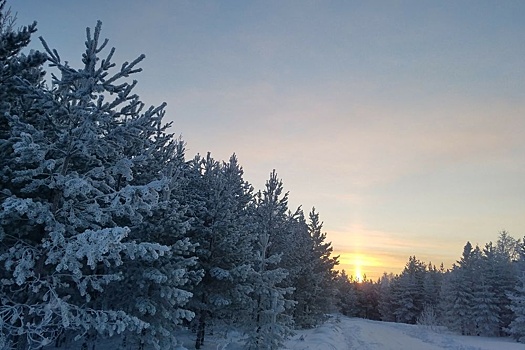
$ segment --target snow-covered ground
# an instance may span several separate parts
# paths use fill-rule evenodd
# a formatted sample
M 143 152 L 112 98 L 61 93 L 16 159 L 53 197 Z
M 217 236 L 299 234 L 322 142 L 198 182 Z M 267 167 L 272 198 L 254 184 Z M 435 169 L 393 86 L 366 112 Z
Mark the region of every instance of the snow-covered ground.
M 512 350 L 525 349 L 525 344 L 514 343 L 511 339 L 497 338 L 473 337 L 456 335 L 442 330 L 433 330 L 420 326 L 366 320 L 357 318 L 350 318 L 342 316 L 335 316 L 319 328 L 300 332 L 287 343 L 287 349 L 292 350 L 345 350 L 349 349 L 370 350 L 382 349 L 395 350 L 436 350 L 441 349 L 482 350 Z
M 373 321 L 356 318 L 350 318 L 343 316 L 334 316 L 324 324 L 316 329 L 300 331 L 286 343 L 286 350 L 347 350 L 351 349 L 362 350 L 439 350 L 444 349 L 467 350 L 525 350 L 525 344 L 516 343 L 512 339 L 465 336 L 456 335 L 444 330 L 433 330 L 420 326 L 383 322 Z M 231 340 L 227 341 L 216 336 L 208 339 L 203 348 L 205 350 L 220 349 L 241 350 L 243 345 Z M 189 338 L 183 339 L 186 348 L 193 349 L 192 345 L 193 341 Z
M 285 350 L 439 350 L 443 349 L 456 350 L 525 350 L 525 344 L 517 343 L 508 338 L 493 338 L 457 335 L 442 329 L 432 330 L 422 326 L 365 320 L 357 318 L 350 318 L 340 315 L 334 315 L 325 324 L 315 329 L 298 331 L 286 344 Z M 243 345 L 239 335 L 230 333 L 226 335 L 222 334 L 208 335 L 201 350 L 243 350 Z M 194 349 L 195 334 L 187 333 L 179 335 L 178 339 L 182 342 L 183 347 L 175 347 L 175 350 Z M 95 348 L 101 350 L 122 350 L 115 338 L 115 342 L 105 342 Z M 79 348 L 70 344 L 67 348 Z M 55 347 L 49 347 L 45 350 L 55 350 Z

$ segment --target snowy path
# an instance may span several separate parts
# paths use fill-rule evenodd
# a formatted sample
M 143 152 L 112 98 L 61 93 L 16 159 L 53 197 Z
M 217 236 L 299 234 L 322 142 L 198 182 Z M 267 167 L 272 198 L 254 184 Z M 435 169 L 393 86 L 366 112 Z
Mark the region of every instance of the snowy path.
M 403 350 L 410 349 L 433 350 L 441 350 L 441 347 L 427 343 L 420 339 L 411 336 L 395 328 L 389 323 L 385 323 L 369 322 L 361 320 L 351 319 L 344 319 L 341 323 L 341 327 L 348 341 L 348 349 L 358 349 L 369 350 L 382 349 Z
M 445 333 L 439 333 L 417 326 L 365 320 L 361 319 L 342 317 L 335 317 L 322 326 L 314 330 L 302 331 L 287 343 L 287 350 L 348 350 L 352 349 L 361 350 L 440 350 L 444 349 L 457 350 L 525 350 L 525 345 L 512 342 L 506 339 L 496 338 L 468 337 Z
M 395 328 L 389 323 L 383 323 L 375 322 L 359 319 L 353 319 L 343 317 L 337 320 L 331 320 L 321 327 L 302 336 L 296 337 L 287 344 L 290 350 L 319 350 L 323 349 L 344 350 L 350 349 L 371 350 L 381 349 L 402 350 L 410 349 L 433 350 L 439 350 L 444 349 L 439 346 L 426 343 L 422 340 L 411 336 Z
M 525 350 L 525 344 L 520 344 L 505 338 L 491 338 L 455 335 L 448 332 L 437 332 L 418 326 L 366 320 L 357 318 L 350 318 L 343 316 L 333 316 L 323 325 L 314 329 L 298 331 L 296 335 L 286 342 L 286 350 L 443 350 Z M 216 334 L 208 336 L 202 350 L 244 350 L 240 334 L 231 333 L 227 339 Z M 178 339 L 183 342 L 185 349 L 194 349 L 195 334 L 187 331 L 179 335 Z M 108 342 L 96 348 L 102 350 L 113 350 L 120 347 L 116 344 L 112 344 Z M 51 350 L 56 348 L 49 347 L 45 350 Z M 80 347 L 70 347 L 67 349 L 75 349 Z

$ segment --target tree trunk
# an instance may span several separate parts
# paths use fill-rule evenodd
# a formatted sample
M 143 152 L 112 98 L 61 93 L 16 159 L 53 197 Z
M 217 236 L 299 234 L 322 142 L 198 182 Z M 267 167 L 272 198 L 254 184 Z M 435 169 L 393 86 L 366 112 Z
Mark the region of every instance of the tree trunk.
M 197 335 L 195 347 L 196 349 L 200 349 L 204 342 L 205 333 L 206 319 L 206 311 L 201 311 L 199 318 L 197 329 Z

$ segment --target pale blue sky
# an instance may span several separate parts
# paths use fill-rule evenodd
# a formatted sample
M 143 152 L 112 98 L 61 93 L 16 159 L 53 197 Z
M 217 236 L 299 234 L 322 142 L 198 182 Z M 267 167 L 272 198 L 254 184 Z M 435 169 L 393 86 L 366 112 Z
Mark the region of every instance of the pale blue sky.
M 99 18 L 103 23 L 103 34 L 117 50 L 116 61 L 131 60 L 143 52 L 146 56 L 137 91 L 148 105 L 168 101 L 167 118 L 174 121 L 174 133 L 181 134 L 188 145 L 188 156 L 209 151 L 217 159 L 226 159 L 235 151 L 245 169 L 246 179 L 260 189 L 274 167 L 290 192 L 292 206 L 301 204 L 308 210 L 315 205 L 324 221 L 328 236 L 351 274 L 357 259 L 363 271 L 376 278 L 381 271 L 400 272 L 410 255 L 448 265 L 458 258 L 466 241 L 483 244 L 496 238 L 499 231 L 506 228 L 515 238 L 525 236 L 525 1 L 126 1 L 12 0 L 9 4 L 18 14 L 19 26 L 37 19 L 39 32 L 71 64 L 78 67 L 87 25 L 93 27 Z

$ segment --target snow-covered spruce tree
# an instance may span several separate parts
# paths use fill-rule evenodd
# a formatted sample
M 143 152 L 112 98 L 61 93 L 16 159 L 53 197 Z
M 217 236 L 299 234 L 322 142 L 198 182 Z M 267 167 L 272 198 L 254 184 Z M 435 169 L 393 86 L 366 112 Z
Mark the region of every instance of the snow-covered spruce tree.
M 255 212 L 254 216 L 257 239 L 254 246 L 255 264 L 251 280 L 253 288 L 251 295 L 252 299 L 252 322 L 246 324 L 248 337 L 245 345 L 247 349 L 274 350 L 282 346 L 285 339 L 292 333 L 291 328 L 293 321 L 292 317 L 284 312 L 294 305 L 293 301 L 286 299 L 286 295 L 293 293 L 293 288 L 280 286 L 288 275 L 288 271 L 279 265 L 284 251 L 276 249 L 283 236 L 289 234 L 290 224 L 287 216 L 288 206 L 288 193 L 283 194 L 283 186 L 274 169 L 266 183 L 266 189 L 257 193 L 255 200 Z
M 501 318 L 504 312 L 503 308 L 507 309 L 510 301 L 506 294 L 512 290 L 515 285 L 514 279 L 511 287 L 506 290 L 502 288 L 509 277 L 508 273 L 512 267 L 509 260 L 509 265 L 505 266 L 503 257 L 498 251 L 491 241 L 490 243 L 486 244 L 482 252 L 479 271 L 477 275 L 477 281 L 474 293 L 474 305 L 473 314 L 477 329 L 476 328 L 477 335 L 490 336 L 497 336 L 502 334 L 502 330 L 508 326 L 509 320 L 503 327 Z
M 380 315 L 378 310 L 379 298 L 379 285 L 371 280 L 366 279 L 366 275 L 364 275 L 362 281 L 353 281 L 354 287 L 357 293 L 357 316 L 362 318 L 376 320 L 380 320 Z
M 313 243 L 314 267 L 314 272 L 317 277 L 316 282 L 316 291 L 322 294 L 314 294 L 317 300 L 318 309 L 325 314 L 333 305 L 335 294 L 334 283 L 337 272 L 333 269 L 339 264 L 339 256 L 332 256 L 333 250 L 332 243 L 326 241 L 327 236 L 323 229 L 323 223 L 319 218 L 319 214 L 313 207 L 309 215 L 309 221 L 308 225 L 309 231 L 309 235 Z
M 394 314 L 396 318 L 396 322 L 415 324 L 425 305 L 425 294 L 424 283 L 426 272 L 426 265 L 414 256 L 411 256 L 399 278 L 398 276 L 397 287 L 393 291 Z
M 310 218 L 313 222 L 307 223 L 300 207 L 294 212 L 287 210 L 287 202 L 288 194 L 284 194 L 282 206 L 274 212 L 274 216 L 271 220 L 278 233 L 273 235 L 269 249 L 269 254 L 280 254 L 281 258 L 278 266 L 286 270 L 288 274 L 286 279 L 279 283 L 279 287 L 290 288 L 295 290 L 289 298 L 296 303 L 295 308 L 286 310 L 288 315 L 292 316 L 296 327 L 305 328 L 312 327 L 322 322 L 325 313 L 329 311 L 334 292 L 333 280 L 334 274 L 332 270 L 337 260 L 330 257 L 331 245 L 324 242 L 325 236 L 322 232 L 322 227 L 317 212 L 313 211 Z M 278 208 L 277 199 L 273 205 Z M 278 184 L 276 181 L 273 187 L 278 188 Z
M 296 304 L 294 308 L 286 311 L 289 315 L 293 317 L 295 327 L 306 328 L 313 326 L 313 319 L 310 314 L 310 307 L 316 307 L 308 301 L 314 293 L 314 286 L 309 283 L 309 279 L 313 277 L 314 258 L 313 253 L 313 242 L 309 236 L 308 227 L 303 212 L 300 208 L 293 214 L 289 212 L 286 216 L 286 222 L 283 222 L 281 238 L 275 240 L 273 244 L 275 249 L 274 253 L 279 252 L 281 259 L 279 266 L 288 272 L 287 278 L 278 285 L 282 287 L 293 288 L 293 292 L 289 299 L 293 300 Z
M 511 302 L 508 296 L 514 289 L 517 283 L 515 267 L 517 257 L 516 254 L 516 249 L 518 241 L 509 235 L 507 231 L 501 231 L 495 245 L 491 242 L 487 243 L 481 253 L 481 258 L 477 275 L 477 282 L 475 286 L 474 302 L 475 306 L 474 314 L 476 321 L 476 333 L 480 335 L 491 336 L 504 336 L 508 335 L 507 328 L 515 316 L 510 306 Z
M 198 349 L 203 345 L 207 326 L 211 325 L 231 327 L 233 325 L 240 326 L 246 317 L 245 313 L 250 299 L 248 294 L 251 289 L 248 284 L 248 277 L 253 265 L 253 256 L 252 252 L 253 236 L 248 228 L 249 220 L 248 210 L 253 198 L 251 186 L 243 178 L 243 171 L 234 154 L 227 163 L 221 163 L 215 160 L 209 154 L 205 157 L 196 156 L 190 164 L 191 175 L 185 200 L 189 208 L 191 223 L 189 234 L 192 240 L 199 245 L 194 254 L 198 261 L 197 267 L 203 271 L 203 279 L 193 290 L 194 295 L 189 306 L 196 314 L 195 322 L 197 335 L 195 347 Z
M 442 321 L 445 326 L 464 335 L 472 335 L 476 334 L 476 328 L 474 307 L 475 301 L 475 295 L 479 288 L 477 281 L 480 271 L 481 252 L 478 246 L 472 248 L 471 242 L 467 242 L 463 250 L 463 253 L 461 258 L 448 274 L 446 274 L 443 283 L 441 293 L 441 301 L 440 305 Z
M 236 213 L 235 217 L 235 221 L 231 228 L 230 234 L 226 238 L 226 245 L 235 246 L 232 251 L 229 274 L 220 274 L 220 269 L 214 273 L 219 280 L 219 276 L 228 277 L 228 286 L 234 288 L 228 289 L 229 293 L 224 293 L 229 296 L 231 303 L 229 306 L 216 313 L 216 317 L 222 322 L 230 320 L 237 326 L 244 324 L 245 320 L 253 315 L 248 310 L 251 303 L 251 283 L 249 279 L 250 273 L 253 273 L 253 267 L 256 262 L 256 258 L 253 253 L 253 247 L 257 239 L 255 232 L 256 225 L 253 220 L 254 204 L 253 186 L 243 179 L 244 171 L 238 162 L 237 158 L 234 153 L 230 158 L 228 162 L 223 163 L 222 171 L 230 192 L 230 199 L 233 203 L 232 210 Z
M 496 295 L 496 302 L 499 309 L 499 336 L 508 336 L 507 329 L 510 323 L 515 317 L 514 313 L 510 307 L 511 301 L 508 294 L 514 291 L 518 281 L 516 267 L 516 263 L 519 258 L 518 251 L 518 246 L 521 242 L 514 238 L 506 231 L 501 231 L 496 242 L 494 250 L 493 258 L 486 260 L 490 262 L 490 269 L 488 273 L 487 278 L 492 288 L 492 292 Z
M 514 318 L 509 325 L 507 330 L 518 342 L 525 343 L 525 236 L 522 241 L 518 242 L 517 249 L 516 275 L 518 281 L 514 291 L 507 294 L 511 301 L 510 308 L 514 314 Z
M 177 343 L 176 336 L 183 321 L 190 321 L 195 314 L 184 307 L 192 295 L 191 289 L 201 278 L 201 272 L 196 268 L 197 260 L 194 255 L 196 245 L 190 241 L 187 235 L 190 225 L 186 216 L 187 208 L 177 199 L 186 188 L 185 176 L 187 168 L 184 158 L 184 143 L 167 135 L 161 127 L 155 139 L 159 142 L 165 143 L 163 147 L 151 149 L 151 158 L 156 160 L 146 169 L 139 171 L 136 178 L 145 183 L 153 180 L 156 175 L 160 174 L 169 181 L 159 194 L 159 202 L 150 215 L 139 225 L 131 230 L 129 238 L 138 242 L 153 241 L 170 247 L 170 251 L 155 260 L 145 262 L 140 260 L 129 260 L 125 261 L 126 269 L 123 273 L 123 280 L 119 283 L 108 286 L 103 301 L 119 308 L 147 322 L 150 326 L 139 334 L 135 333 L 129 334 L 122 339 L 123 350 L 135 346 L 140 349 L 147 344 L 152 345 L 157 349 L 172 349 Z
M 410 256 L 405 268 L 401 274 L 396 276 L 384 274 L 378 283 L 379 285 L 379 303 L 378 307 L 381 319 L 384 321 L 391 321 L 407 323 L 417 323 L 425 309 L 428 310 L 436 311 L 444 272 L 443 269 L 439 270 L 429 262 L 428 266 L 419 260 L 414 256 Z
M 158 207 L 159 195 L 170 182 L 165 176 L 143 176 L 139 173 L 156 164 L 151 151 L 166 144 L 157 138 L 164 105 L 144 110 L 144 104 L 132 92 L 137 82 L 128 83 L 123 79 L 141 70 L 137 66 L 143 56 L 113 72 L 113 48 L 103 60 L 98 57 L 108 41 L 100 42 L 100 21 L 92 34 L 87 30 L 86 50 L 82 58 L 84 67 L 75 69 L 62 62 L 57 52 L 43 43 L 52 66 L 58 70 L 59 76 L 53 75 L 52 89 L 25 84 L 23 90 L 31 99 L 31 108 L 21 109 L 18 114 L 6 113 L 8 127 L 3 144 L 9 146 L 9 152 L 3 152 L 2 187 L 0 219 L 2 240 L 0 259 L 3 265 L 0 314 L 3 339 L 20 348 L 38 348 L 65 332 L 82 336 L 92 332 L 104 337 L 125 332 L 141 332 L 149 324 L 114 305 L 104 292 L 109 283 L 118 283 L 125 277 L 126 263 L 132 260 L 142 260 L 147 265 L 170 252 L 170 247 L 155 242 L 128 239 Z
M 338 264 L 337 257 L 331 257 L 332 249 L 330 242 L 325 242 L 326 234 L 322 232 L 322 223 L 319 219 L 319 214 L 313 208 L 309 215 L 309 222 L 306 223 L 301 211 L 293 225 L 293 236 L 290 246 L 291 251 L 286 253 L 287 257 L 293 257 L 291 267 L 295 264 L 296 273 L 294 273 L 293 287 L 295 288 L 292 298 L 297 303 L 294 309 L 293 315 L 296 327 L 309 328 L 316 326 L 322 322 L 334 303 L 335 295 L 335 277 L 334 266 Z
M 1 0 L 0 5 L 0 158 L 0 177 L 0 190 L 3 194 L 5 186 L 9 181 L 10 173 L 8 172 L 9 168 L 4 166 L 7 162 L 9 153 L 12 152 L 12 145 L 9 141 L 9 116 L 19 114 L 31 108 L 32 101 L 27 92 L 30 86 L 36 86 L 42 82 L 43 73 L 42 66 L 46 59 L 46 55 L 37 51 L 33 51 L 27 55 L 21 52 L 29 43 L 32 35 L 36 30 L 36 23 L 14 30 L 15 20 L 9 9 L 6 9 L 6 0 Z
M 424 295 L 424 304 L 429 305 L 436 306 L 439 301 L 439 295 L 441 284 L 442 275 L 441 271 L 437 269 L 435 265 L 434 266 L 431 261 L 427 266 L 426 269 L 423 283 Z
M 347 275 L 346 271 L 343 269 L 342 271 L 338 272 L 335 278 L 336 294 L 336 305 L 339 311 L 344 315 L 351 317 L 357 317 L 357 296 L 352 277 Z
M 40 85 L 43 77 L 42 65 L 46 59 L 45 54 L 35 51 L 26 55 L 21 52 L 29 43 L 32 35 L 36 30 L 36 23 L 14 30 L 15 18 L 6 7 L 6 1 L 0 1 L 0 259 L 8 255 L 10 250 L 18 241 L 18 237 L 12 235 L 8 222 L 3 220 L 5 203 L 12 194 L 12 182 L 14 162 L 13 145 L 18 141 L 12 138 L 10 130 L 10 121 L 14 116 L 22 114 L 27 110 L 31 108 L 32 100 L 27 92 Z M 21 312 L 27 313 L 28 309 L 16 302 L 12 303 L 12 296 L 18 293 L 22 294 L 20 300 L 26 300 L 31 292 L 13 284 L 12 273 L 0 261 L 1 266 L 0 271 L 0 349 L 8 349 L 16 347 L 23 348 L 27 345 L 17 314 Z M 37 331 L 28 336 L 35 337 L 35 342 L 47 342 Z M 6 323 L 9 319 L 13 319 L 13 324 Z
M 473 294 L 473 306 L 472 308 L 473 320 L 476 326 L 475 334 L 481 336 L 495 336 L 499 334 L 499 325 L 500 319 L 499 315 L 500 311 L 497 301 L 497 296 L 492 292 L 491 287 L 487 280 L 486 276 L 482 272 L 478 281 L 479 286 L 476 289 Z
M 378 310 L 382 321 L 393 322 L 396 320 L 394 312 L 394 303 L 392 290 L 394 289 L 393 285 L 397 282 L 398 275 L 394 276 L 391 272 L 390 274 L 384 273 L 379 282 L 379 293 Z

